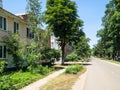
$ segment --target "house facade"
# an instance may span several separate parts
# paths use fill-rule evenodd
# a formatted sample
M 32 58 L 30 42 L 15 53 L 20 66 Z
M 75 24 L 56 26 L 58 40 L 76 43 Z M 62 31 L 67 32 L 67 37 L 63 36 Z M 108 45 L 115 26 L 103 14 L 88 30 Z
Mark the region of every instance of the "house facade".
M 9 33 L 9 32 L 13 34 L 15 33 L 19 34 L 21 40 L 25 41 L 26 42 L 26 46 L 30 44 L 30 41 L 33 37 L 34 39 L 34 34 L 30 32 L 30 31 L 27 24 L 27 14 L 16 14 L 18 15 L 13 14 L 10 12 L 2 8 L 2 6 L 0 6 L 0 61 L 2 60 L 6 60 L 8 65 L 7 64 L 8 69 L 9 67 L 13 67 L 14 66 L 13 61 L 12 55 L 8 54 L 7 52 L 7 48 L 5 44 L 3 42 L 3 37 L 10 34 Z M 51 41 L 50 43 L 50 37 L 49 37 L 47 42 L 46 43 L 46 44 L 49 48 L 50 46 Z
M 0 8 L 0 60 L 6 60 L 8 63 L 8 67 L 11 67 L 12 65 L 12 59 L 11 54 L 10 56 L 7 52 L 7 47 L 6 46 L 3 42 L 3 37 L 10 34 L 9 33 L 9 32 L 14 33 L 18 33 L 21 39 L 27 40 L 27 25 L 24 19 L 22 19 L 22 18 L 11 13 L 1 7 Z

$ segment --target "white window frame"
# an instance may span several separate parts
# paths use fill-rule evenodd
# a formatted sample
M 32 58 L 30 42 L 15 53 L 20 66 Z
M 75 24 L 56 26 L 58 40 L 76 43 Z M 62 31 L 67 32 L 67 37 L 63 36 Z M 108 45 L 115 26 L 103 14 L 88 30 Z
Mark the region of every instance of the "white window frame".
M 2 57 L 0 57 L 0 59 L 7 59 L 7 48 L 6 45 L 0 45 L 1 48 L 2 46 Z M 6 54 L 5 52 L 6 56 L 6 57 L 4 57 L 4 47 L 6 47 Z
M 8 30 L 8 21 L 6 17 L 2 16 L 0 16 L 2 19 L 2 28 L 0 28 L 0 30 L 9 31 Z M 6 19 L 6 30 L 4 28 L 4 19 Z

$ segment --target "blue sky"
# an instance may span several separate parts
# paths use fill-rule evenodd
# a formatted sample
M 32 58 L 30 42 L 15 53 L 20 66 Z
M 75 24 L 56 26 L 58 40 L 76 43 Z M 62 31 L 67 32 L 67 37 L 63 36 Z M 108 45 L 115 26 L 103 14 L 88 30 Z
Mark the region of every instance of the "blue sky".
M 83 30 L 86 34 L 87 37 L 91 39 L 90 44 L 91 47 L 96 44 L 98 39 L 96 37 L 97 29 L 98 31 L 101 27 L 101 18 L 104 16 L 105 6 L 109 1 L 110 0 L 72 0 L 76 2 L 78 9 L 78 14 L 80 17 L 84 22 L 84 27 L 83 27 L 84 29 Z M 25 12 L 26 4 L 26 0 L 3 0 L 3 8 L 9 11 L 14 14 L 26 13 Z M 43 11 L 45 10 L 45 6 L 46 0 L 39 0 L 43 3 L 41 4 L 42 8 L 42 12 Z

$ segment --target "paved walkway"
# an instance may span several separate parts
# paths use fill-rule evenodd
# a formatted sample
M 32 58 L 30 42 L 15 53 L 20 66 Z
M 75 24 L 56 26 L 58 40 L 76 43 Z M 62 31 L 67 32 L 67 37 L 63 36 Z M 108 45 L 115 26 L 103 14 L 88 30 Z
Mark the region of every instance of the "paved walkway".
M 55 73 L 51 74 L 48 76 L 33 83 L 28 85 L 29 86 L 24 87 L 21 89 L 19 90 L 40 90 L 41 85 L 42 86 L 52 79 L 56 77 L 65 71 L 65 69 L 61 69 L 63 70 L 56 71 Z

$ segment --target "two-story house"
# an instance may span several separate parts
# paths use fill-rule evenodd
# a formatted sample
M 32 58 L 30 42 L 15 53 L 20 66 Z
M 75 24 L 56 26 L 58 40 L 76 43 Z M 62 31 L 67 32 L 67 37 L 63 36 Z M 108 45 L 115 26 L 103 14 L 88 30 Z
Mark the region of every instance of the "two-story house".
M 30 36 L 28 31 L 27 30 L 27 25 L 25 20 L 24 19 L 24 18 L 18 16 L 13 14 L 2 8 L 2 1 L 0 0 L 0 60 L 7 60 L 8 64 L 8 66 L 9 68 L 12 64 L 12 59 L 11 55 L 8 54 L 7 51 L 6 45 L 3 43 L 1 42 L 3 41 L 2 38 L 3 36 L 8 35 L 9 35 L 8 32 L 14 33 L 18 33 L 19 34 L 21 39 L 23 39 L 27 40 L 27 36 L 28 37 Z
M 35 37 L 34 36 L 34 34 L 30 32 L 29 28 L 28 30 L 27 19 L 27 14 L 16 14 L 18 15 L 13 14 L 10 12 L 2 8 L 2 0 L 0 0 L 0 60 L 6 60 L 8 63 L 7 67 L 11 67 L 14 66 L 13 63 L 12 57 L 11 55 L 7 53 L 7 49 L 6 45 L 2 42 L 3 40 L 2 36 L 3 37 L 6 35 L 10 35 L 8 34 L 9 32 L 14 33 L 18 33 L 20 37 L 20 39 L 23 39 L 26 43 L 26 45 L 29 45 L 30 43 L 31 38 Z M 46 44 L 49 48 L 50 46 L 50 36 L 48 39 L 48 43 L 47 41 Z

